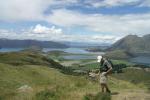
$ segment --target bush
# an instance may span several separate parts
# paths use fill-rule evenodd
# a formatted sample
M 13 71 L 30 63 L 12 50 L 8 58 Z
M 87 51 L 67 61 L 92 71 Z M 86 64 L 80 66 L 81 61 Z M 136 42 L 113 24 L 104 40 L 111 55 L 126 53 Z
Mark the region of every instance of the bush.
M 42 91 L 36 94 L 36 100 L 52 100 L 53 97 L 54 99 L 56 95 L 55 91 L 45 90 L 43 91 Z
M 125 64 L 115 64 L 113 67 L 113 72 L 122 73 L 123 72 L 122 69 L 127 67 L 127 65 Z
M 83 100 L 111 100 L 111 95 L 108 93 L 97 93 L 96 95 L 88 94 L 84 96 Z

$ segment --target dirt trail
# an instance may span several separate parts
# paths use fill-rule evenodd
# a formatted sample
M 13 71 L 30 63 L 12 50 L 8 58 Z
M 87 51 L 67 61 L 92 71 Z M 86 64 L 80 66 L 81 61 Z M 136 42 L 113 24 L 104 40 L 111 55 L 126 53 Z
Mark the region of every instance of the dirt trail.
M 119 91 L 118 93 L 114 93 L 114 95 L 112 92 L 112 100 L 150 100 L 150 93 L 147 92 L 143 90 L 125 90 L 123 91 Z

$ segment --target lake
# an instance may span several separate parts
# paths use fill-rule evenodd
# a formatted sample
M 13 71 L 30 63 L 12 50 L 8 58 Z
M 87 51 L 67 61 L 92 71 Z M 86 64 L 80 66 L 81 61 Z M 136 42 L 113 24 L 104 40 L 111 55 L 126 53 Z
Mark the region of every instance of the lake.
M 87 51 L 83 48 L 75 48 L 71 47 L 71 48 L 60 49 L 50 48 L 43 48 L 43 52 L 53 51 L 58 50 L 58 51 L 62 51 L 75 54 L 98 54 L 103 52 L 98 52 L 96 53 Z M 2 48 L 1 47 L 0 52 L 15 52 L 20 51 L 26 49 L 24 48 Z
M 90 52 L 87 51 L 83 49 L 85 48 L 74 48 L 70 47 L 72 48 L 59 49 L 48 48 L 44 48 L 43 50 L 44 52 L 53 51 L 55 50 L 62 51 L 70 53 L 79 54 L 79 53 L 82 54 L 86 54 Z
M 150 65 L 150 57 L 143 56 L 140 56 L 130 59 L 130 62 L 137 63 L 137 64 Z
M 83 53 L 81 54 L 90 53 L 82 48 L 69 48 L 61 49 L 47 48 L 43 48 L 43 52 L 45 52 L 57 50 L 66 52 L 71 53 Z M 15 52 L 20 51 L 26 49 L 24 48 L 2 48 L 1 50 L 0 48 L 0 52 Z
M 96 59 L 97 57 L 97 55 L 66 55 L 68 56 L 63 56 L 64 59 L 73 60 L 77 60 L 90 59 Z
M 73 60 L 88 59 L 96 59 L 98 55 L 102 55 L 105 53 L 101 52 L 98 52 L 94 53 L 96 52 L 91 52 L 87 51 L 83 48 L 73 48 L 59 49 L 48 48 L 44 48 L 43 51 L 44 52 L 52 51 L 57 50 L 67 52 L 72 54 L 66 56 L 62 56 L 66 59 Z M 0 52 L 16 52 L 22 50 L 24 50 L 24 48 L 2 48 L 1 50 L 0 48 Z M 87 55 L 87 54 L 91 54 L 92 55 Z M 78 55 L 73 55 L 76 54 Z M 81 55 L 84 54 L 86 55 Z
M 23 48 L 2 48 L 1 47 L 0 52 L 15 52 L 20 51 L 25 49 Z

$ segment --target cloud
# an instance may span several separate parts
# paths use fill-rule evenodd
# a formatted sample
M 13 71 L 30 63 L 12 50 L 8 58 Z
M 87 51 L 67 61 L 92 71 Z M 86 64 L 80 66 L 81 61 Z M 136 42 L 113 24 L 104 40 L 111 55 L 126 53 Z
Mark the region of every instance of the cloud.
M 88 6 L 93 7 L 97 9 L 101 7 L 113 7 L 131 5 L 136 5 L 137 3 L 137 7 L 150 7 L 150 1 L 148 0 L 84 0 L 84 3 L 80 4 L 82 0 L 26 0 L 1 0 L 0 3 L 0 21 L 14 22 L 25 21 L 29 22 L 38 21 L 42 21 L 47 22 L 50 24 L 54 25 L 53 27 L 49 27 L 41 25 L 37 25 L 30 29 L 21 31 L 20 33 L 18 32 L 11 31 L 7 30 L 0 30 L 0 37 L 8 38 L 27 39 L 31 39 L 52 40 L 57 40 L 62 41 L 60 40 L 75 41 L 88 41 L 97 42 L 95 41 L 102 42 L 113 42 L 119 39 L 119 38 L 129 34 L 135 34 L 140 35 L 149 34 L 150 18 L 150 13 L 137 14 L 115 15 L 106 15 L 98 13 L 93 14 L 89 14 L 67 9 L 68 6 L 78 5 L 82 5 L 84 9 L 84 7 Z M 84 28 L 88 31 L 93 31 L 93 33 L 97 32 L 96 36 L 95 34 L 87 35 L 78 35 L 74 34 L 74 35 L 70 33 L 70 35 L 64 33 L 62 29 L 60 28 L 56 28 L 55 25 L 61 27 L 68 28 L 72 28 L 80 26 Z M 48 11 L 50 13 L 44 13 Z
M 27 20 L 37 20 L 42 18 L 42 17 L 41 13 L 45 10 L 47 6 L 47 2 L 43 2 L 40 0 L 4 0 L 0 2 L 0 20 L 10 21 Z
M 86 42 L 91 42 L 108 43 L 112 43 L 121 38 L 122 37 L 118 37 L 110 35 L 102 35 L 98 34 L 84 35 L 68 34 L 65 34 L 62 30 L 62 29 L 54 27 L 56 26 L 48 27 L 47 27 L 39 24 L 37 25 L 33 28 L 27 29 L 29 30 L 24 30 L 18 33 L 13 31 L 7 30 L 2 30 L 1 28 L 0 32 L 0 36 L 1 38 L 18 39 L 32 39 L 41 40 L 46 41 L 44 40 L 51 41 L 69 41 Z
M 100 8 L 101 7 L 108 7 L 106 8 L 114 7 L 129 6 L 144 7 L 150 7 L 150 0 L 85 0 L 84 4 L 88 7 Z
M 85 3 L 86 4 L 93 7 L 97 8 L 102 7 L 111 7 L 122 6 L 129 5 L 133 5 L 137 4 L 141 2 L 141 0 L 99 0 L 101 1 L 97 0 L 86 0 Z M 144 0 L 143 1 L 144 3 Z
M 32 29 L 33 33 L 40 33 L 45 34 L 43 33 L 48 34 L 57 34 L 61 35 L 62 33 L 62 29 L 56 29 L 55 26 L 52 26 L 51 28 L 44 26 L 43 26 L 39 24 L 38 25 L 37 24 L 33 30 Z
M 56 7 L 56 6 L 59 7 L 64 7 L 68 5 L 75 4 L 79 1 L 77 0 L 43 0 L 45 1 L 41 0 L 1 0 L 0 3 L 0 20 L 5 21 L 9 21 L 7 22 L 14 21 L 35 21 L 44 20 L 45 16 L 44 12 L 49 8 L 53 6 Z
M 143 2 L 138 6 L 141 7 L 150 7 L 150 0 L 143 0 Z
M 79 0 L 43 0 L 45 1 L 41 0 L 1 0 L 0 3 L 0 21 L 6 21 L 10 22 L 19 21 L 45 21 L 46 16 L 47 18 L 47 14 L 45 14 L 45 12 L 49 12 L 49 13 L 55 9 L 64 9 L 68 7 L 69 6 L 79 5 L 83 7 L 83 8 L 87 6 L 99 8 L 100 7 L 114 7 L 119 6 L 132 5 L 137 4 L 137 6 L 142 7 L 142 6 L 146 6 L 150 7 L 150 1 L 148 0 L 83 0 L 85 1 Z M 74 17 L 73 15 L 70 19 L 71 22 L 71 18 L 75 18 Z M 63 13 L 59 14 L 62 15 L 62 14 Z
M 65 9 L 61 9 L 57 10 L 53 10 L 51 15 L 48 18 L 47 16 L 47 21 L 56 25 L 67 27 L 71 27 L 80 26 L 84 27 L 88 30 L 91 30 L 95 32 L 104 33 L 110 33 L 116 35 L 121 35 L 119 36 L 130 34 L 136 34 L 138 35 L 147 34 L 149 33 L 150 19 L 150 15 L 149 13 L 145 14 L 135 14 L 117 15 L 112 15 L 94 14 L 85 14 L 73 11 L 72 11 Z

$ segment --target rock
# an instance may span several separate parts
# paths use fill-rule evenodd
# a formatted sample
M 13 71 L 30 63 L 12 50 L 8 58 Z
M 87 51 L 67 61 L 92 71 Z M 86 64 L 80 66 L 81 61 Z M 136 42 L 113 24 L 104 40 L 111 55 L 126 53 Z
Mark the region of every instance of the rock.
M 150 72 L 150 68 L 145 68 L 144 70 L 148 72 Z
M 33 90 L 33 88 L 27 85 L 24 85 L 19 88 L 18 89 L 19 92 L 32 92 Z

